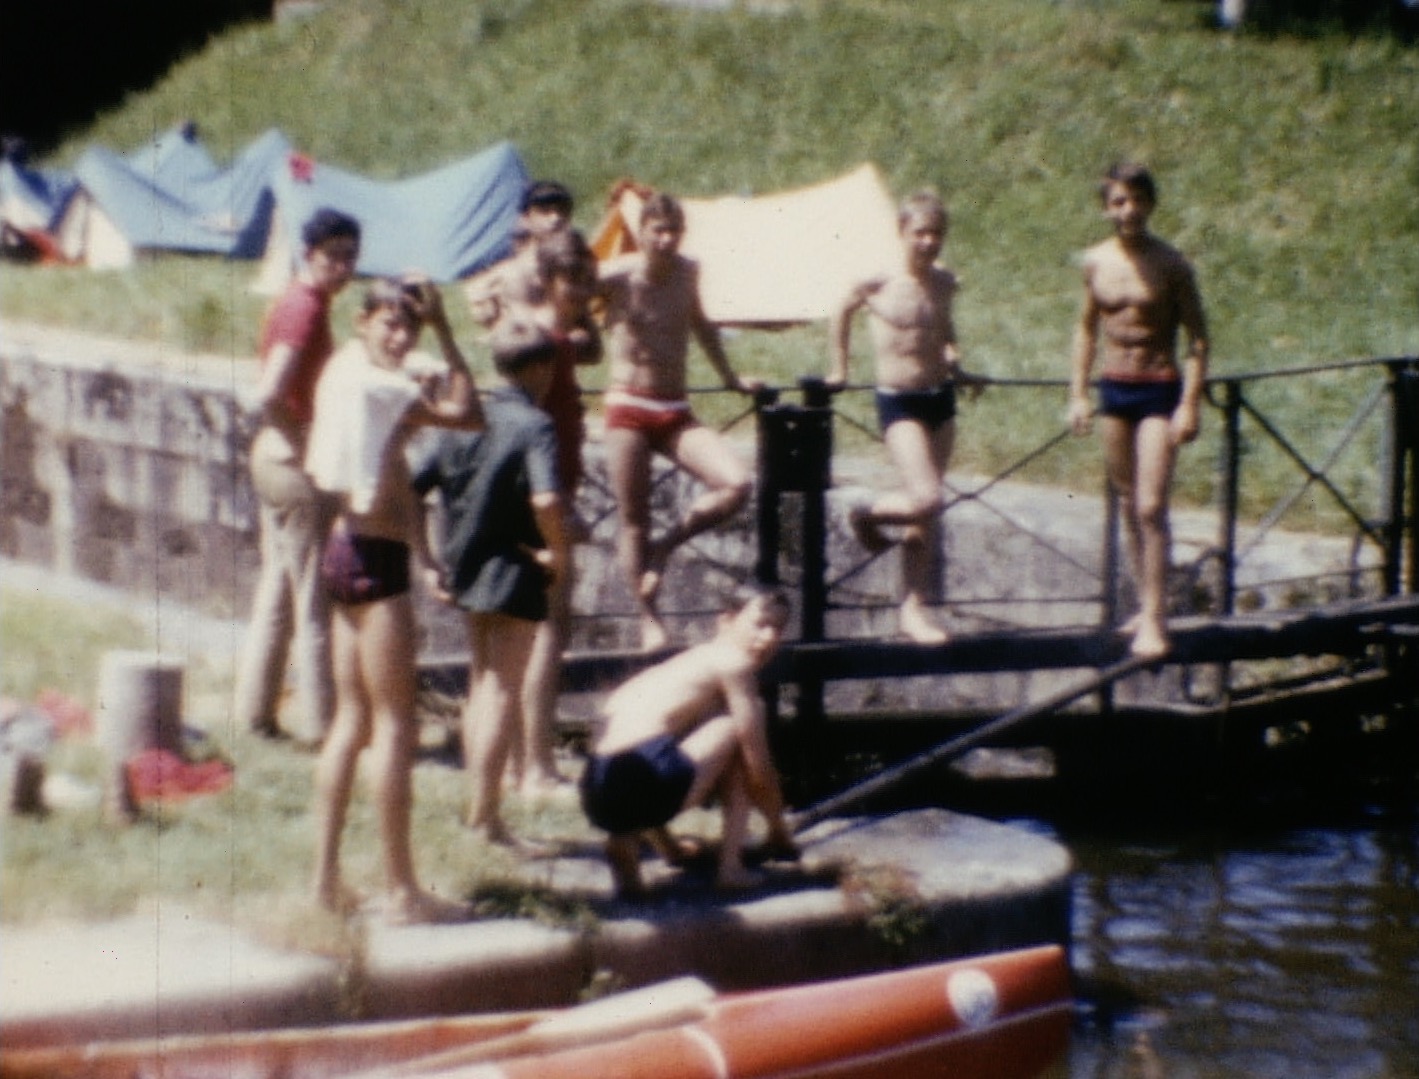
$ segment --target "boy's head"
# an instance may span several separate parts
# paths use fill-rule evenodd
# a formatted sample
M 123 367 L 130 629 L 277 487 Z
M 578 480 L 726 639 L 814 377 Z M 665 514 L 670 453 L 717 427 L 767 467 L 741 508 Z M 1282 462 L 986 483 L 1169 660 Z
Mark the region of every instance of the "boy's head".
M 570 190 L 557 181 L 540 180 L 529 184 L 524 191 L 520 205 L 520 223 L 534 236 L 539 237 L 554 233 L 568 226 L 574 210 L 574 200 Z
M 556 345 L 549 333 L 530 318 L 518 315 L 501 318 L 494 327 L 490 341 L 495 369 L 506 378 L 523 384 L 529 377 L 535 378 L 543 366 L 550 371 L 557 354 Z
M 673 196 L 662 192 L 656 192 L 649 196 L 644 203 L 640 212 L 637 237 L 641 247 L 649 257 L 664 258 L 677 252 L 685 230 L 685 217 L 683 207 Z
M 307 271 L 311 281 L 317 288 L 332 294 L 343 288 L 353 276 L 359 255 L 361 236 L 361 226 L 355 218 L 331 208 L 320 208 L 305 222 L 301 233 L 304 246 Z
M 949 226 L 949 216 L 943 201 L 935 192 L 928 189 L 923 189 L 913 193 L 902 200 L 898 209 L 898 230 L 905 232 L 910 225 L 917 223 L 932 223 L 944 235 Z
M 724 597 L 719 620 L 720 633 L 730 638 L 752 656 L 757 666 L 766 663 L 778 649 L 790 616 L 790 605 L 787 594 L 782 588 L 757 582 L 748 582 L 738 586 Z
M 398 364 L 417 341 L 423 325 L 423 298 L 419 290 L 426 286 L 413 282 L 384 278 L 371 282 L 364 294 L 357 317 L 357 329 L 372 358 Z
M 546 284 L 549 297 L 554 305 L 584 306 L 594 291 L 597 279 L 596 258 L 580 230 L 568 229 L 548 235 L 537 244 L 536 260 L 538 277 Z
M 1156 205 L 1157 193 L 1154 179 L 1146 166 L 1136 162 L 1119 162 L 1114 164 L 1106 171 L 1099 184 L 1099 194 L 1101 202 L 1107 205 L 1111 193 L 1117 185 L 1130 190 L 1147 201 L 1150 206 Z

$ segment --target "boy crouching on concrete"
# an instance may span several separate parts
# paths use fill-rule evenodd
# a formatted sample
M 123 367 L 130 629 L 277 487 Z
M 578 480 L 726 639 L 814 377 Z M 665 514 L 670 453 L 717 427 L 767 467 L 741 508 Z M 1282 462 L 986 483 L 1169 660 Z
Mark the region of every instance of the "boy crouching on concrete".
M 755 678 L 778 649 L 789 613 L 787 599 L 780 590 L 749 584 L 734 594 L 712 638 L 634 676 L 612 693 L 602 708 L 604 723 L 581 781 L 582 802 L 590 822 L 609 833 L 606 851 L 619 895 L 643 894 L 639 862 L 641 840 L 649 840 L 668 860 L 677 861 L 687 855 L 664 828 L 677 815 L 717 794 L 724 814 L 715 884 L 723 890 L 746 889 L 759 881 L 742 861 L 751 809 L 758 809 L 768 822 L 768 850 L 791 857 L 797 854 L 785 816 L 780 784 L 768 747 L 765 714 Z

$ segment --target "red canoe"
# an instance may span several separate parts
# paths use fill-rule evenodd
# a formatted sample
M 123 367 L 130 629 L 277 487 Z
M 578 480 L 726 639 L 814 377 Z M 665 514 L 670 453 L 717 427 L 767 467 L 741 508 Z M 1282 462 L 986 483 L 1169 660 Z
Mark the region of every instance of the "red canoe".
M 314 1031 L 259 1032 L 215 1038 L 182 1038 L 147 1044 L 106 1045 L 0 1053 L 0 1076 L 24 1079 L 51 1076 L 127 1079 L 151 1075 L 171 1079 L 242 1076 L 298 1079 L 355 1074 L 448 1079 L 803 1079 L 1018 1079 L 1037 1075 L 1064 1053 L 1071 1025 L 1072 1003 L 1068 964 L 1060 947 L 1048 946 L 832 981 L 718 996 L 694 978 L 650 987 L 561 1012 L 363 1025 Z

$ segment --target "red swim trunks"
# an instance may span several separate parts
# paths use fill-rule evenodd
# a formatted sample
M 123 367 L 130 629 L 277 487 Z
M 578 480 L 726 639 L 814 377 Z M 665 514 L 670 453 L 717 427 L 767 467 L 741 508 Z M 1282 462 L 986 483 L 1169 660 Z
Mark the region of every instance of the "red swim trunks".
M 636 431 L 645 435 L 652 448 L 662 453 L 667 452 L 674 437 L 684 430 L 698 424 L 686 400 L 664 400 L 619 389 L 609 389 L 603 399 L 606 429 L 622 429 Z

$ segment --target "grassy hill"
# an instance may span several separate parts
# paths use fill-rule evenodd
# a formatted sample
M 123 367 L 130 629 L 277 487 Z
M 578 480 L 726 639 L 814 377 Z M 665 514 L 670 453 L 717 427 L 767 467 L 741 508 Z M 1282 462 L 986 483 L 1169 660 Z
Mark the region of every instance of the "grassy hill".
M 506 137 L 517 143 L 534 174 L 560 177 L 582 195 L 581 224 L 593 225 L 609 185 L 627 174 L 685 195 L 761 192 L 819 180 L 871 158 L 900 193 L 928 184 L 945 194 L 955 218 L 946 256 L 966 281 L 958 317 L 970 366 L 1002 377 L 1062 377 L 1078 294 L 1077 251 L 1104 233 L 1093 190 L 1097 173 L 1119 156 L 1149 161 L 1162 186 L 1156 229 L 1194 258 L 1209 307 L 1218 370 L 1256 370 L 1326 359 L 1419 352 L 1419 51 L 1383 34 L 1230 35 L 1209 26 L 1213 5 L 1202 0 L 824 0 L 758 0 L 713 13 L 625 0 L 333 0 L 311 19 L 231 30 L 67 143 L 57 158 L 70 161 L 91 141 L 127 148 L 190 116 L 220 156 L 273 124 L 314 157 L 389 178 L 429 169 Z M 169 340 L 239 356 L 249 355 L 262 301 L 248 294 L 248 266 L 171 258 L 121 274 L 3 269 L 0 300 L 5 315 Z M 961 445 L 979 464 L 1008 459 L 1020 424 L 1057 426 L 1063 401 L 1023 405 L 1002 390 Z M 739 366 L 786 382 L 823 364 L 822 327 L 779 336 L 746 335 L 732 344 Z M 1347 411 L 1346 401 L 1305 405 Z

